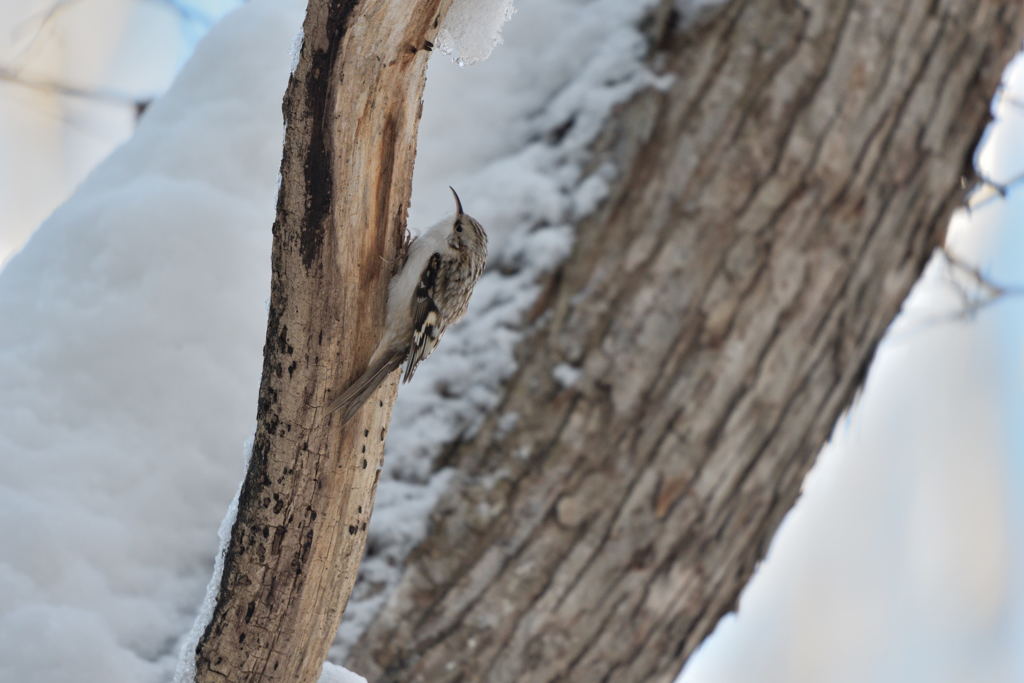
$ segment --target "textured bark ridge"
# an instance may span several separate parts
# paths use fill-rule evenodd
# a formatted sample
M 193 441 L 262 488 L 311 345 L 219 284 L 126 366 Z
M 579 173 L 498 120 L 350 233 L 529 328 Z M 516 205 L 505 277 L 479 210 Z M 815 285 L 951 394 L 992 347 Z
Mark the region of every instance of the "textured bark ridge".
M 280 681 L 291 683 L 316 680 L 355 579 L 382 460 L 385 432 L 395 391 L 394 378 L 370 399 L 373 409 L 365 409 L 344 427 L 322 415 L 329 396 L 362 370 L 381 334 L 386 290 L 404 232 L 427 55 L 424 42 L 432 39 L 450 0 L 399 1 L 311 0 L 304 25 L 304 43 L 284 100 L 286 131 L 273 248 L 272 291 L 254 445 L 226 558 L 216 609 L 196 652 L 197 681 Z
M 519 349 L 521 366 L 507 388 L 504 404 L 471 440 L 455 445 L 447 460 L 460 474 L 432 514 L 430 535 L 409 557 L 399 589 L 354 650 L 350 666 L 375 682 L 670 681 L 723 614 L 733 608 L 837 418 L 860 386 L 876 345 L 938 242 L 955 207 L 1002 70 L 1024 36 L 1024 4 L 990 0 L 968 3 L 950 0 L 800 2 L 755 0 L 730 3 L 696 29 L 677 30 L 669 1 L 651 14 L 652 64 L 677 75 L 667 92 L 641 94 L 611 120 L 595 148 L 595 164 L 612 159 L 623 172 L 604 208 L 578 227 L 577 247 L 538 304 L 532 334 Z M 581 378 L 568 389 L 554 380 L 551 370 L 562 362 L 581 368 Z

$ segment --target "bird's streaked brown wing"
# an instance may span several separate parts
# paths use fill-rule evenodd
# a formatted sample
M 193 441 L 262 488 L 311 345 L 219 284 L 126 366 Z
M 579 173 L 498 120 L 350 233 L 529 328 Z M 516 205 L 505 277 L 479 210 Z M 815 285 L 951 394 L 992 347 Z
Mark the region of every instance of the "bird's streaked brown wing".
M 443 330 L 441 315 L 434 298 L 441 264 L 441 255 L 435 252 L 429 260 L 421 276 L 411 304 L 411 315 L 413 323 L 413 329 L 403 378 L 403 382 L 408 382 L 413 375 L 418 364 L 430 354 L 436 346 Z

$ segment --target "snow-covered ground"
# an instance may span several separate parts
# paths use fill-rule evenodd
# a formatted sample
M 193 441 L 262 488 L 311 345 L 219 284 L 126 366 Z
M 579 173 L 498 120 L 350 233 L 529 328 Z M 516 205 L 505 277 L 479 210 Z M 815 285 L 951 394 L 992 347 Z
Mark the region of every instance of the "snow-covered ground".
M 0 681 L 148 682 L 165 680 L 177 659 L 177 640 L 189 628 L 209 577 L 217 525 L 242 473 L 243 442 L 251 435 L 265 324 L 270 238 L 281 143 L 280 102 L 287 71 L 288 51 L 300 14 L 295 7 L 257 1 L 213 29 L 165 98 L 151 106 L 134 137 L 98 168 L 40 228 L 0 274 L 0 528 L 4 529 L 0 561 Z
M 300 0 L 251 0 L 211 31 L 166 96 L 148 111 L 134 137 L 91 175 L 0 274 L 0 597 L 0 682 L 152 683 L 168 680 L 211 575 L 219 525 L 242 474 L 245 442 L 252 436 L 268 295 L 270 244 L 281 142 L 280 102 L 302 13 Z M 599 202 L 613 167 L 582 176 L 583 149 L 613 105 L 639 88 L 658 87 L 657 77 L 640 67 L 643 44 L 633 22 L 650 0 L 518 0 L 501 47 L 481 64 L 461 69 L 441 54 L 431 61 L 409 224 L 414 230 L 450 211 L 450 184 L 491 234 L 491 268 L 478 287 L 468 317 L 399 393 L 361 583 L 351 603 L 331 657 L 339 662 L 396 579 L 401 558 L 424 531 L 426 515 L 447 477 L 430 464 L 442 440 L 474 428 L 481 413 L 495 404 L 501 379 L 511 373 L 521 311 L 533 300 L 535 276 L 564 258 L 572 242 L 572 223 Z M 508 5 L 507 0 L 459 0 L 463 11 L 485 11 L 486 22 L 457 12 L 446 42 L 455 57 L 471 63 L 487 55 Z M 571 119 L 575 123 L 556 145 L 544 134 Z M 881 585 L 884 571 L 874 567 L 865 585 Z M 348 674 L 328 667 L 322 680 L 336 679 Z M 680 0 L 690 11 L 708 1 Z M 956 538 L 977 536 L 972 526 Z

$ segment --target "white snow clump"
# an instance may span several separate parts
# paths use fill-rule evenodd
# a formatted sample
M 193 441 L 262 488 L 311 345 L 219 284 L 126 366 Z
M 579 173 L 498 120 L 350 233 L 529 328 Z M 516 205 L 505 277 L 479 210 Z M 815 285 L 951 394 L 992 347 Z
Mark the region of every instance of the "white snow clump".
M 441 52 L 451 55 L 459 66 L 474 64 L 489 57 L 494 48 L 502 43 L 501 29 L 515 12 L 514 0 L 454 0 L 438 32 L 436 46 Z

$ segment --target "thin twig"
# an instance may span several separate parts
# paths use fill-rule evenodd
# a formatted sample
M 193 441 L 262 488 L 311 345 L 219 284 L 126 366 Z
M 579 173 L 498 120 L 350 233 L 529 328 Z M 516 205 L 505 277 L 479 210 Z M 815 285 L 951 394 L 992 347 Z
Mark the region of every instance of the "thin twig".
M 945 259 L 949 275 L 946 281 L 957 292 L 962 304 L 950 312 L 925 316 L 913 321 L 904 329 L 894 333 L 892 340 L 903 343 L 919 334 L 941 325 L 972 320 L 983 310 L 997 303 L 1013 297 L 1024 296 L 1024 286 L 1009 286 L 995 282 L 981 271 L 979 267 L 968 263 L 960 257 L 952 253 L 947 246 L 937 248 Z M 968 287 L 972 284 L 977 288 L 973 293 Z
M 979 183 L 966 200 L 965 207 L 968 211 L 973 211 L 989 204 L 998 199 L 1005 199 L 1011 190 L 1024 181 L 1024 170 L 1006 181 L 997 182 L 979 174 Z M 993 191 L 980 196 L 986 188 Z
M 1005 103 L 1012 106 L 1019 108 L 1024 109 L 1024 99 L 1021 98 L 1014 95 L 1002 94 L 999 97 L 999 103 Z
M 990 301 L 1005 295 L 1008 291 L 1007 287 L 996 283 L 982 273 L 979 267 L 968 263 L 958 256 L 952 253 L 947 246 L 943 246 L 938 249 L 944 257 L 951 270 L 955 270 L 966 276 L 975 287 L 984 292 L 987 298 L 980 299 L 972 295 L 964 284 L 954 276 L 950 277 L 950 282 L 957 290 L 965 304 L 964 312 L 968 313 L 972 310 L 977 310 Z
M 152 96 L 146 97 L 141 97 L 113 90 L 100 88 L 92 89 L 49 80 L 36 80 L 24 78 L 5 68 L 0 68 L 0 80 L 16 85 L 35 90 L 66 96 L 86 99 L 124 106 L 140 107 L 152 99 Z

